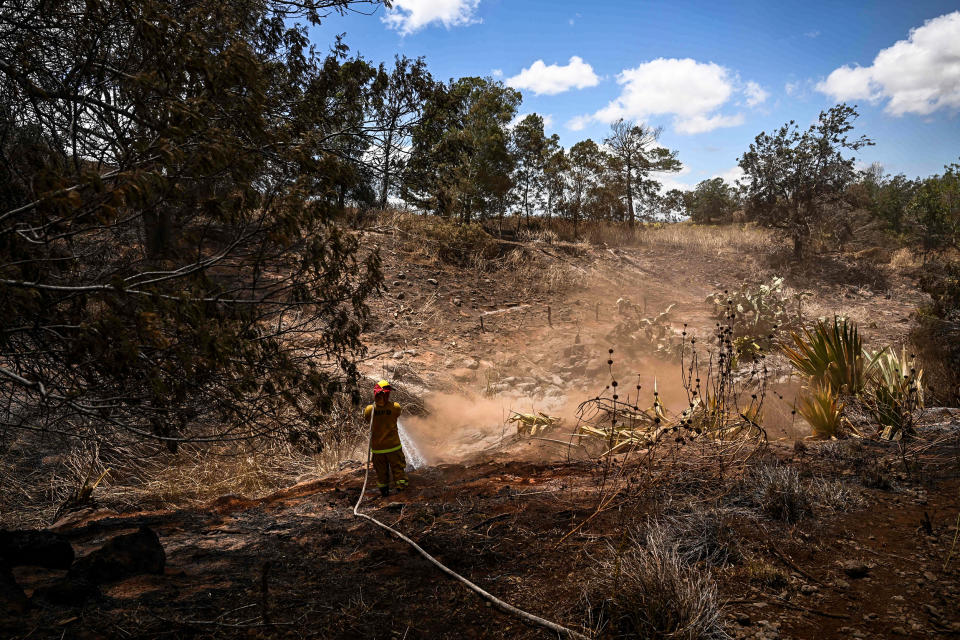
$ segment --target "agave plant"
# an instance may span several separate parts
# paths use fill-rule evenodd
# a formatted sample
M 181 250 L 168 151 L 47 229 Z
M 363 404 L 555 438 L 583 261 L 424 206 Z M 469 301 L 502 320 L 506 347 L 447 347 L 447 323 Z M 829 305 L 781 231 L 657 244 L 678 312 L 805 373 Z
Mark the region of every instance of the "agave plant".
M 855 395 L 861 394 L 870 378 L 873 361 L 864 355 L 862 344 L 857 325 L 844 318 L 834 317 L 832 326 L 821 320 L 815 326 L 812 331 L 804 327 L 802 336 L 792 332 L 791 336 L 796 348 L 783 347 L 783 351 L 797 370 L 810 378 L 811 383 L 823 385 L 828 384 L 834 391 Z
M 839 394 L 827 383 L 815 386 L 800 398 L 797 408 L 798 413 L 810 424 L 816 437 L 826 439 L 837 437 L 841 432 L 843 424 L 842 416 L 844 404 L 840 399 Z
M 924 402 L 922 385 L 923 371 L 916 368 L 912 357 L 908 356 L 906 348 L 902 348 L 899 354 L 892 349 L 887 348 L 868 355 L 872 365 L 873 376 L 867 403 L 883 430 L 884 437 L 890 439 L 897 438 L 912 430 L 914 410 L 923 407 Z

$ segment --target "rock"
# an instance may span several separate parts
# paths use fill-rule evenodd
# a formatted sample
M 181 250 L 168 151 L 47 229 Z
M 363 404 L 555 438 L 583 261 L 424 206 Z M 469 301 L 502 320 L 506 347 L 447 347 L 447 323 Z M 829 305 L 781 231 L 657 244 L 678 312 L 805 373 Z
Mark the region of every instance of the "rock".
M 9 567 L 26 566 L 36 566 L 54 569 L 68 569 L 74 561 L 74 550 L 66 538 L 54 532 L 33 530 L 22 531 L 0 531 L 0 559 L 4 560 Z
M 397 293 L 396 297 L 398 300 L 402 300 L 406 297 L 404 292 L 400 291 L 402 292 Z
M 452 302 L 453 302 L 454 305 L 458 307 L 462 306 L 463 303 L 461 299 L 459 298 L 454 298 Z
M 463 361 L 462 366 L 467 369 L 474 370 L 479 369 L 479 362 L 471 358 L 468 358 Z
M 94 584 L 99 584 L 146 573 L 162 574 L 165 566 L 165 553 L 156 533 L 148 527 L 142 526 L 136 533 L 118 536 L 112 539 L 102 547 L 79 559 L 70 570 L 67 578 L 83 578 Z
M 392 284 L 394 286 L 400 286 L 401 284 L 402 283 L 398 280 L 394 280 Z
M 895 635 L 905 636 L 909 633 L 904 627 L 900 626 L 896 626 L 891 628 L 891 632 Z
M 742 626 L 749 626 L 751 623 L 751 619 L 749 615 L 743 613 L 734 614 L 734 620 Z
M 5 616 L 18 616 L 24 613 L 29 607 L 29 602 L 23 591 L 14 578 L 9 566 L 0 562 L 0 615 Z
M 850 585 L 847 581 L 842 579 L 839 579 L 834 582 L 834 586 L 840 589 L 846 589 L 850 587 Z
M 83 576 L 73 576 L 69 575 L 50 585 L 39 588 L 34 593 L 31 599 L 45 602 L 52 605 L 74 607 L 83 606 L 88 600 L 97 598 L 101 595 L 98 586 Z
M 818 589 L 815 585 L 805 584 L 800 587 L 801 592 L 808 595 L 816 593 Z
M 404 280 L 406 277 L 404 273 L 403 272 L 399 272 L 396 277 L 400 280 Z
M 397 351 L 392 354 L 392 358 L 398 360 L 402 359 L 404 357 L 404 353 L 401 351 Z
M 433 278 L 428 278 L 427 281 L 427 283 L 432 284 L 430 285 L 438 286 L 439 284 L 437 280 Z
M 937 579 L 936 575 L 929 571 L 924 571 L 922 575 L 928 581 L 932 582 L 936 582 L 938 580 Z
M 854 560 L 848 560 L 841 563 L 841 568 L 847 576 L 853 579 L 859 579 L 864 577 L 869 574 L 870 569 L 865 563 Z

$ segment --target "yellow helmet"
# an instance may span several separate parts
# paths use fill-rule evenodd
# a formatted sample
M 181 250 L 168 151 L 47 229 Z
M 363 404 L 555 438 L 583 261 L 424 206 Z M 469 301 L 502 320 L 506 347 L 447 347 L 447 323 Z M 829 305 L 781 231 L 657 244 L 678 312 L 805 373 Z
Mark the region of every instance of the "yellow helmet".
M 392 389 L 390 383 L 386 380 L 381 380 L 375 385 L 374 394 L 375 396 L 384 395 L 388 395 Z

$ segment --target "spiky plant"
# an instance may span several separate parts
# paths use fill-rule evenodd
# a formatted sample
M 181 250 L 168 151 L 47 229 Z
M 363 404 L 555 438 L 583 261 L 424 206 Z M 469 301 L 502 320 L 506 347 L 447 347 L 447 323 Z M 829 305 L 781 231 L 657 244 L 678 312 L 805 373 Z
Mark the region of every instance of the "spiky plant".
M 901 348 L 899 354 L 889 347 L 878 352 L 868 355 L 871 361 L 873 374 L 867 399 L 867 404 L 888 438 L 895 438 L 912 431 L 915 410 L 924 407 L 922 380 L 924 370 L 916 368 L 913 357 L 908 354 L 906 348 Z
M 840 434 L 842 427 L 842 415 L 844 404 L 840 399 L 839 394 L 827 383 L 815 386 L 800 397 L 797 409 L 798 413 L 809 423 L 816 437 L 826 439 L 836 437 Z
M 812 384 L 829 384 L 834 390 L 852 395 L 860 395 L 869 380 L 873 362 L 864 355 L 861 338 L 856 324 L 835 316 L 831 326 L 820 320 L 812 330 L 804 328 L 802 336 L 792 332 L 791 336 L 796 348 L 786 347 L 782 349 L 794 367 L 801 373 L 809 377 Z

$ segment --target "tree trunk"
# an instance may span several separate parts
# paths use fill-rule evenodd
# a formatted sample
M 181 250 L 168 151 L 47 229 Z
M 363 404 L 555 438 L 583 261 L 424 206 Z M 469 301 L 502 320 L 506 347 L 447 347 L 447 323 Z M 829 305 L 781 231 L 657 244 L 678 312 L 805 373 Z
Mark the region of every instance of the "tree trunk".
M 529 179 L 526 179 L 524 185 L 524 209 L 526 216 L 526 225 L 529 230 L 530 227 L 530 216 L 528 194 L 529 196 Z
M 792 237 L 793 243 L 793 248 L 794 258 L 797 260 L 801 260 L 803 256 L 804 248 L 804 235 L 797 230 L 795 230 Z
M 388 133 L 385 148 L 384 165 L 383 172 L 380 199 L 380 208 L 385 209 L 387 205 L 388 194 L 390 178 L 390 166 L 393 133 L 392 130 Z
M 142 217 L 144 241 L 148 259 L 160 259 L 169 257 L 172 249 L 172 213 L 167 206 L 160 205 L 160 210 L 145 210 Z
M 632 189 L 632 168 L 629 156 L 626 164 L 627 170 L 626 181 L 627 197 L 628 215 L 630 227 L 633 227 L 635 223 L 635 219 Z

